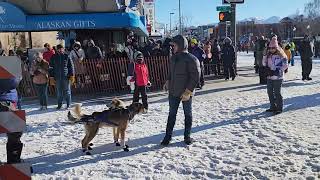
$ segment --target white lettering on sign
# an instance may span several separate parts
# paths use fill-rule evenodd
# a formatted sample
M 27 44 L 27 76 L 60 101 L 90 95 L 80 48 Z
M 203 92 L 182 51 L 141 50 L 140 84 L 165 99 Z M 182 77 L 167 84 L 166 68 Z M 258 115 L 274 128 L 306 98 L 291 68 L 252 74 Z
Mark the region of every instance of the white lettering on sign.
M 44 22 L 40 22 L 36 24 L 36 27 L 39 29 L 60 29 L 77 28 L 91 28 L 96 26 L 96 25 L 95 21 L 87 21 L 78 20 L 74 21 L 58 21 Z

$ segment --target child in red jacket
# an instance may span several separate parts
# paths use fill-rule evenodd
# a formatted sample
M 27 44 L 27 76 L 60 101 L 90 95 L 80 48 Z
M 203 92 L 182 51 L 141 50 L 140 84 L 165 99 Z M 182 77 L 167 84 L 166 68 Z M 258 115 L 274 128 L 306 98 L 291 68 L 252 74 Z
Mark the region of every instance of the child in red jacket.
M 144 61 L 144 58 L 142 53 L 140 52 L 136 52 L 135 55 L 135 61 L 136 59 L 134 70 L 135 87 L 134 92 L 133 98 L 133 102 L 139 102 L 139 96 L 141 93 L 143 105 L 145 109 L 145 112 L 147 112 L 148 108 L 147 96 L 146 91 L 146 87 L 149 86 L 150 86 L 149 78 L 149 74 L 147 66 Z

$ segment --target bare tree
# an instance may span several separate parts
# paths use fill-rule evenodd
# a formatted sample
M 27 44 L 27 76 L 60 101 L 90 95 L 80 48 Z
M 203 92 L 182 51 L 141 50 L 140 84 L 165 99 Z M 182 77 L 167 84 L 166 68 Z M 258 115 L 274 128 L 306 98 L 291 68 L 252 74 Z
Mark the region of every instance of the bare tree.
M 309 18 L 313 19 L 319 17 L 320 15 L 320 0 L 312 0 L 306 4 L 305 7 L 305 12 Z

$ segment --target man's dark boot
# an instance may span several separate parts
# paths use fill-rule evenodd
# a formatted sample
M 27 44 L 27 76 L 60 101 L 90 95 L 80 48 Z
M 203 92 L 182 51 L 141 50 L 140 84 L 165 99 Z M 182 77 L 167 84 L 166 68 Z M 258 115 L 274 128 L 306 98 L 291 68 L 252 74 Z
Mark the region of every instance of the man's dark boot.
M 62 105 L 58 105 L 56 109 L 59 110 L 62 108 Z
M 184 140 L 185 144 L 190 145 L 195 141 L 193 139 L 189 137 L 185 137 Z
M 21 161 L 21 156 L 23 145 L 22 143 L 12 144 L 8 144 L 7 142 L 7 163 L 9 164 L 20 163 Z
M 165 146 L 169 145 L 169 144 L 171 140 L 171 136 L 167 136 L 167 134 L 162 141 L 161 144 L 161 145 Z

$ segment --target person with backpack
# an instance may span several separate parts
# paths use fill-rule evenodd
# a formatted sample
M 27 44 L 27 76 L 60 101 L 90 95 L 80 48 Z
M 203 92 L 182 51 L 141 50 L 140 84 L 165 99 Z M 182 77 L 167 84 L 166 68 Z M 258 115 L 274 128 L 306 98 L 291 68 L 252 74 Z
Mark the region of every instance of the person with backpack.
M 134 74 L 135 86 L 133 97 L 133 102 L 139 102 L 139 97 L 141 93 L 142 99 L 142 100 L 145 112 L 149 111 L 148 110 L 148 104 L 147 97 L 146 88 L 151 85 L 149 79 L 149 73 L 148 68 L 144 61 L 144 57 L 142 53 L 138 51 L 135 54 Z

